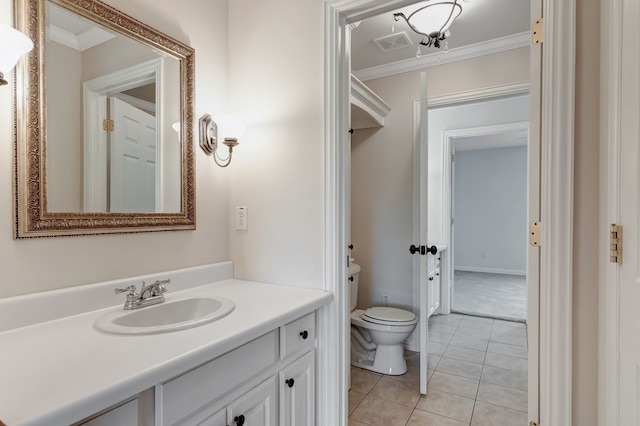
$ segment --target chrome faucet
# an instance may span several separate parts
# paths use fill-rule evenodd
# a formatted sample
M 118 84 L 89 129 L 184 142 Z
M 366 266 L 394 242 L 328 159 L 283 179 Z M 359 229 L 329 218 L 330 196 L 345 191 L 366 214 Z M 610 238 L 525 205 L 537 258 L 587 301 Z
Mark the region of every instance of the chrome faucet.
M 167 290 L 166 285 L 170 283 L 170 279 L 163 280 L 157 280 L 151 284 L 147 285 L 143 280 L 139 294 L 135 285 L 131 285 L 125 288 L 117 288 L 113 291 L 116 294 L 128 292 L 124 307 L 125 310 L 131 310 L 153 305 L 161 303 L 165 301 L 164 294 Z

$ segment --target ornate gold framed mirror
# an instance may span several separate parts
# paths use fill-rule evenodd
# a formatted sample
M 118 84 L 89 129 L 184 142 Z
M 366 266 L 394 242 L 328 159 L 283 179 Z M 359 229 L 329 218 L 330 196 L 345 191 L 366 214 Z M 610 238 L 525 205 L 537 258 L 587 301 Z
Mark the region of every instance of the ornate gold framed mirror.
M 34 49 L 16 66 L 15 101 L 15 178 L 16 238 L 195 229 L 195 180 L 193 142 L 194 50 L 187 46 L 97 0 L 15 0 L 16 27 L 34 41 Z

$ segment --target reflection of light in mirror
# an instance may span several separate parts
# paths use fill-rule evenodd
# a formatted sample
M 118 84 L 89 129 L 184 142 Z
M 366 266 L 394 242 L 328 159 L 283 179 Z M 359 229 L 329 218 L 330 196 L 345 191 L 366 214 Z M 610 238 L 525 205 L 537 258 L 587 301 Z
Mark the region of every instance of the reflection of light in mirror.
M 180 134 L 180 122 L 178 121 L 176 122 L 174 122 L 171 127 L 175 131 L 179 134 Z

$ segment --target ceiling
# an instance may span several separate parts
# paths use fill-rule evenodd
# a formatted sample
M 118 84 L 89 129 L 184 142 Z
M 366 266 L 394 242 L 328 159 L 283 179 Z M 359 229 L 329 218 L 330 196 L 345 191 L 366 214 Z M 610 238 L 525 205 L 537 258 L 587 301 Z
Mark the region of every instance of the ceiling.
M 454 139 L 456 151 L 465 151 L 491 149 L 521 146 L 526 146 L 528 141 L 528 130 L 516 130 L 509 132 L 502 132 L 490 134 L 465 137 L 458 137 Z
M 450 55 L 455 57 L 455 51 L 472 45 L 481 50 L 483 45 L 495 45 L 486 41 L 504 39 L 508 41 L 514 39 L 514 36 L 529 32 L 530 24 L 530 0 L 458 0 L 462 7 L 462 13 L 450 27 L 451 35 L 447 40 L 449 47 L 449 52 L 433 47 L 421 46 L 422 58 L 416 58 L 419 43 L 422 39 L 421 35 L 414 33 L 402 19 L 396 22 L 393 17 L 393 11 L 363 20 L 352 31 L 352 44 L 351 59 L 352 69 L 356 75 L 360 71 L 400 62 L 423 61 L 428 57 Z M 398 33 L 405 31 L 411 41 L 411 45 L 397 50 L 382 52 L 373 40 L 380 37 L 391 35 L 394 31 Z M 404 12 L 406 16 L 428 2 L 420 2 L 413 6 L 395 12 Z

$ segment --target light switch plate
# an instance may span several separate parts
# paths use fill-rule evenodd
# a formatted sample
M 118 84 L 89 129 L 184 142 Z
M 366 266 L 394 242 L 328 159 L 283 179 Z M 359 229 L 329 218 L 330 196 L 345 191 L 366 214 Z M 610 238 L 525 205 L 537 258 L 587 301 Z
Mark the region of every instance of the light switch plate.
M 236 206 L 235 217 L 235 230 L 248 230 L 248 210 L 246 206 Z

